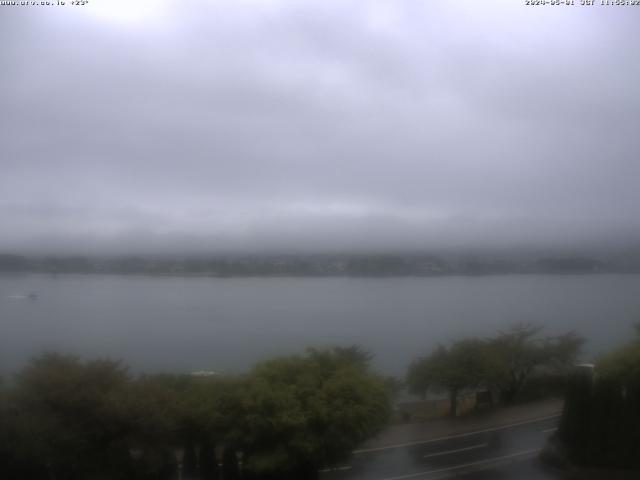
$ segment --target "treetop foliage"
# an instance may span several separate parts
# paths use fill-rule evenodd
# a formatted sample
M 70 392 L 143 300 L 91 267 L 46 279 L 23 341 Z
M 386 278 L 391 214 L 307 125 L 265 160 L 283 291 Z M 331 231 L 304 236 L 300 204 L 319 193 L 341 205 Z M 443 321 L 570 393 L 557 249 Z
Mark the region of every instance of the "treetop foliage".
M 483 388 L 496 392 L 504 402 L 509 403 L 514 400 L 534 371 L 541 368 L 559 370 L 575 362 L 584 340 L 572 332 L 557 336 L 541 337 L 542 328 L 533 324 L 525 323 L 518 323 L 494 337 L 488 338 L 465 338 L 452 342 L 448 345 L 439 345 L 428 355 L 415 360 L 408 368 L 406 380 L 411 392 L 423 395 L 430 390 L 444 390 L 450 394 L 452 415 L 454 414 L 458 395 L 462 391 Z
M 216 446 L 225 452 L 227 478 L 237 474 L 237 451 L 242 453 L 244 469 L 258 478 L 313 478 L 321 466 L 344 459 L 351 451 L 385 424 L 390 412 L 389 395 L 383 378 L 368 371 L 371 355 L 357 346 L 307 350 L 306 354 L 279 357 L 259 363 L 246 375 L 199 378 L 186 375 L 131 375 L 123 364 L 108 360 L 83 361 L 76 357 L 57 354 L 45 354 L 35 358 L 19 373 L 14 384 L 0 393 L 0 460 L 15 477 L 27 480 L 53 477 L 68 480 L 136 478 L 158 479 L 172 478 L 176 468 L 176 451 L 184 452 L 185 472 L 200 462 L 205 478 L 214 478 L 218 462 Z

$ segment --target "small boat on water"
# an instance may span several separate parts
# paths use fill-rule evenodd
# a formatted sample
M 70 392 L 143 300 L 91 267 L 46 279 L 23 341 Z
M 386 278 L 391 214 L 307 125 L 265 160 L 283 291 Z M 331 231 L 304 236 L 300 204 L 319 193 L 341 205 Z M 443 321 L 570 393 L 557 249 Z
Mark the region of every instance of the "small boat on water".
M 31 292 L 32 293 L 24 294 L 19 294 L 9 295 L 8 298 L 18 300 L 27 300 L 34 301 L 38 299 L 39 297 L 37 293 Z

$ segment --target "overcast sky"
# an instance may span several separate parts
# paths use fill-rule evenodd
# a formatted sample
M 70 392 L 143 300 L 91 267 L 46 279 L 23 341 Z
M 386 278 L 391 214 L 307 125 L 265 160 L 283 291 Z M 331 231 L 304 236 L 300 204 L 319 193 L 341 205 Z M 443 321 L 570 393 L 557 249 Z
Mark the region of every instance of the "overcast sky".
M 6 251 L 125 252 L 249 250 L 432 249 L 447 246 L 568 246 L 604 240 L 632 241 L 640 228 L 640 7 L 525 6 L 523 1 L 307 1 L 91 0 L 86 7 L 0 6 L 0 249 Z

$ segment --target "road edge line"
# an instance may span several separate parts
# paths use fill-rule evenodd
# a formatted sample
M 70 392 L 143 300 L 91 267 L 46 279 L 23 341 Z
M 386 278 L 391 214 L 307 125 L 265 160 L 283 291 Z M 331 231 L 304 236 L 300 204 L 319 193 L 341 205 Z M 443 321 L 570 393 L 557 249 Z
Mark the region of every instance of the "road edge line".
M 500 426 L 492 427 L 484 429 L 441 437 L 432 439 L 420 440 L 404 443 L 385 446 L 354 450 L 352 454 L 357 455 L 371 452 L 382 451 L 389 449 L 393 449 L 419 445 L 463 437 L 472 436 L 477 434 L 486 433 L 528 424 L 535 423 L 549 419 L 558 417 L 562 414 L 559 412 L 555 414 Z

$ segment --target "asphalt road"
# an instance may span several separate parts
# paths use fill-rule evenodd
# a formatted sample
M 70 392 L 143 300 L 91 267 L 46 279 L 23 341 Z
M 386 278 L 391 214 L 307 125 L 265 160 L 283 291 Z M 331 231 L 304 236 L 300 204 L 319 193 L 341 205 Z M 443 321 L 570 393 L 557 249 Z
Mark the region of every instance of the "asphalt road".
M 506 480 L 510 479 L 527 480 L 556 480 L 560 478 L 556 473 L 544 467 L 537 458 L 548 437 L 556 428 L 559 416 L 552 416 L 479 431 L 421 442 L 415 442 L 380 448 L 356 451 L 350 463 L 334 469 L 321 471 L 321 480 L 430 480 L 456 477 L 474 480 Z

